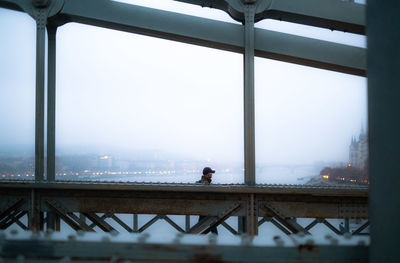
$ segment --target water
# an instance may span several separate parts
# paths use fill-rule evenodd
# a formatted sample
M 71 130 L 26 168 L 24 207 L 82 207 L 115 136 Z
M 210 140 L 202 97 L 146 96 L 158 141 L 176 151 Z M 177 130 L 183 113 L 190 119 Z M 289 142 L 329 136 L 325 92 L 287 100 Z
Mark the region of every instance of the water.
M 313 166 L 274 166 L 270 167 L 266 167 L 262 169 L 257 169 L 256 180 L 258 184 L 306 184 L 312 177 L 320 175 L 319 174 L 320 169 Z M 109 175 L 111 174 L 103 175 L 90 175 L 78 178 L 82 180 L 99 181 L 134 182 L 168 183 L 194 183 L 202 178 L 199 170 L 198 172 L 173 174 L 166 174 L 158 172 L 145 174 L 146 173 L 136 174 Z M 244 184 L 244 174 L 239 172 L 217 172 L 212 176 L 212 184 Z M 57 179 L 63 179 L 63 177 L 57 177 Z

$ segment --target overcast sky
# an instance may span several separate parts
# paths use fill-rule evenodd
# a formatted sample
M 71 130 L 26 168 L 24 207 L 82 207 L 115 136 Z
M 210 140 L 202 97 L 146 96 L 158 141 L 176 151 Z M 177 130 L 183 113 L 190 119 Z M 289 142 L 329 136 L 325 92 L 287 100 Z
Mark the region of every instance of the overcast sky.
M 57 116 L 56 133 L 57 155 L 64 149 L 80 152 L 96 152 L 100 154 L 112 151 L 130 152 L 152 150 L 204 160 L 242 162 L 243 156 L 243 57 L 239 54 L 143 36 L 72 23 L 59 27 L 57 38 Z M 358 135 L 362 125 L 367 125 L 366 86 L 365 78 L 260 58 L 255 59 L 256 124 L 256 153 L 258 163 L 312 163 L 316 161 L 347 161 L 351 136 Z M 35 24 L 33 19 L 21 13 L 0 9 L 0 145 L 34 144 Z M 365 37 L 321 29 L 314 29 L 289 23 L 268 20 L 256 24 L 256 26 L 296 34 L 363 47 L 365 43 Z M 234 22 L 228 15 L 211 9 L 194 7 L 193 14 Z M 159 7 L 188 10 L 186 6 L 163 0 L 159 1 L 130 1 L 138 3 L 151 2 Z

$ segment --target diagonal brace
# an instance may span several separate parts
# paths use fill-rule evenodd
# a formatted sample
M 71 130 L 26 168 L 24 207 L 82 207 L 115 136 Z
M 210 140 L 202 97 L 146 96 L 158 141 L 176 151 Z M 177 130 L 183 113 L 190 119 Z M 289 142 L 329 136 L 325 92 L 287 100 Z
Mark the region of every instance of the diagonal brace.
M 81 213 L 85 216 L 95 224 L 101 229 L 106 232 L 117 231 L 103 219 L 99 217 L 96 213 Z
M 81 230 L 92 232 L 94 232 L 94 230 L 86 224 L 86 223 L 75 216 L 71 216 L 72 213 L 67 212 L 59 203 L 54 200 L 45 200 L 46 204 L 54 210 L 64 221 L 65 222 L 76 231 Z
M 28 230 L 28 228 L 18 220 L 26 214 L 27 214 L 27 211 L 16 211 L 10 214 L 9 214 L 7 218 L 0 222 L 0 229 L 5 229 L 15 223 L 19 226 L 24 230 Z
M 370 225 L 369 219 L 367 222 L 366 222 L 352 233 L 352 235 L 357 235 L 361 233 L 364 229 Z
M 10 214 L 10 213 L 14 211 L 18 211 L 21 206 L 25 203 L 25 200 L 21 198 L 22 199 L 20 199 L 16 202 L 13 204 L 8 208 L 2 212 L 0 214 L 0 220 L 4 218 Z
M 166 221 L 173 227 L 178 231 L 182 233 L 186 232 L 178 225 L 172 220 L 167 216 L 165 215 L 160 218 L 163 219 Z
M 238 235 L 238 232 L 234 229 L 228 224 L 225 222 L 221 222 L 222 227 L 223 226 L 230 232 L 234 235 Z
M 289 218 L 285 218 L 282 216 L 278 214 L 271 208 L 266 205 L 263 206 L 265 207 L 262 207 L 268 214 L 272 216 L 281 224 L 293 233 L 297 233 L 302 232 L 306 234 L 311 234 L 293 219 Z
M 334 232 L 338 235 L 343 235 L 341 231 L 336 228 L 325 219 L 324 220 L 323 218 L 322 223 L 325 225 Z
M 229 216 L 235 212 L 240 209 L 241 205 L 239 203 L 235 203 L 223 211 L 217 216 L 208 216 L 204 218 L 192 227 L 188 232 L 189 233 L 196 234 L 203 233 L 201 234 L 206 234 L 211 231 L 211 229 L 217 226 L 227 219 Z
M 114 214 L 112 214 L 110 218 L 111 218 L 117 223 L 121 226 L 127 231 L 129 232 L 133 232 L 133 229 L 131 228 L 119 218 Z
M 139 229 L 138 232 L 140 233 L 142 232 L 152 225 L 157 221 L 162 218 L 161 217 L 160 215 L 159 215 L 157 215 L 154 217 Z

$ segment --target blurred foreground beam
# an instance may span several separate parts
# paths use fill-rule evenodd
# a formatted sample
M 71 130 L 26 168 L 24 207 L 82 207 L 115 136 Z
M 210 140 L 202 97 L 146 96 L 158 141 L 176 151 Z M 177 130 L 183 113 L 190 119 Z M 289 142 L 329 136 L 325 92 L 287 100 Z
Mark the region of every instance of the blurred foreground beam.
M 349 238 L 339 237 L 333 237 L 320 238 L 315 240 L 311 237 L 293 235 L 289 237 L 285 236 L 263 237 L 233 236 L 229 239 L 221 239 L 215 236 L 185 235 L 181 233 L 175 236 L 169 236 L 153 234 L 112 234 L 82 233 L 78 235 L 67 233 L 51 233 L 33 234 L 28 232 L 18 233 L 2 232 L 0 257 L 15 262 L 40 262 L 66 262 L 123 262 L 127 261 L 142 262 L 265 262 L 265 258 L 270 262 L 328 262 L 332 263 L 351 262 L 368 262 L 368 253 L 369 237 L 353 237 Z
M 370 209 L 371 213 L 371 247 L 370 262 L 374 263 L 381 262 L 400 262 L 400 255 L 398 251 L 398 239 L 400 232 L 400 226 L 394 219 L 400 217 L 400 179 L 399 175 L 400 167 L 400 125 L 399 118 L 400 106 L 399 102 L 400 94 L 400 18 L 399 14 L 400 8 L 400 1 L 386 1 L 368 0 L 367 11 L 368 71 L 368 106 L 369 162 L 371 189 Z

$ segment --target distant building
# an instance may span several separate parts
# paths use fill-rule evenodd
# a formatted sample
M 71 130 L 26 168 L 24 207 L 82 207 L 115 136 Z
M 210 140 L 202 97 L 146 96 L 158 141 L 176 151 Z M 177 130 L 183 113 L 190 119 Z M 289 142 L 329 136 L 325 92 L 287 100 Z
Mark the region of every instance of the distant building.
M 361 129 L 361 131 L 358 140 L 353 135 L 349 149 L 349 164 L 354 167 L 359 168 L 364 168 L 367 160 L 368 158 L 368 142 L 367 135 L 364 131 L 364 129 Z

